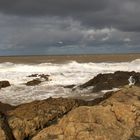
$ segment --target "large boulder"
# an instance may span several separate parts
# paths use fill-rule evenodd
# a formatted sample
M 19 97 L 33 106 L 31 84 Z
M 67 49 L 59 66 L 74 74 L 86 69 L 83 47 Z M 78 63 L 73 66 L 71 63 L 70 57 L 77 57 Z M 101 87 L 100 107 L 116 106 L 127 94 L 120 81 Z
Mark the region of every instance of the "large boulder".
M 126 87 L 120 91 L 117 92 L 112 95 L 109 99 L 105 100 L 98 105 L 90 107 L 88 106 L 79 107 L 73 110 L 63 117 L 59 122 L 59 123 L 46 128 L 41 131 L 35 136 L 31 139 L 34 140 L 100 140 L 116 140 L 114 139 L 121 140 L 136 140 L 140 139 L 140 106 L 140 88 L 135 87 L 129 88 Z
M 9 86 L 10 86 L 10 85 L 9 81 L 0 81 L 0 90 L 1 88 L 5 88 Z
M 84 88 L 91 87 L 92 85 L 93 89 L 92 92 L 98 92 L 102 90 L 109 90 L 113 88 L 117 88 L 121 87 L 125 85 L 129 85 L 130 83 L 130 77 L 133 81 L 134 79 L 134 84 L 136 85 L 140 85 L 140 73 L 132 72 L 128 72 L 118 71 L 114 73 L 103 74 L 99 74 L 95 77 L 82 85 L 80 85 L 81 90 L 82 89 Z

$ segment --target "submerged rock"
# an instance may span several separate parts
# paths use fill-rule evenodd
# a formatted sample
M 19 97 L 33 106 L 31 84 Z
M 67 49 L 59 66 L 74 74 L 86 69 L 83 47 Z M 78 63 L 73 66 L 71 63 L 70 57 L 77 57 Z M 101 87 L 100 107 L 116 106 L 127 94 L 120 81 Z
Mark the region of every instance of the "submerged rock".
M 135 85 L 140 85 L 140 73 L 132 72 L 128 72 L 118 71 L 114 73 L 103 74 L 99 74 L 95 77 L 82 85 L 80 85 L 80 87 L 81 89 L 86 88 L 92 86 L 93 86 L 93 92 L 97 92 L 103 90 L 109 90 L 113 88 L 116 88 L 121 87 L 125 85 L 129 85 L 130 83 L 130 76 L 131 78 L 131 79 L 135 80 L 135 84 L 134 82 Z
M 5 88 L 9 86 L 10 86 L 10 85 L 9 81 L 0 81 L 0 90 L 1 88 Z

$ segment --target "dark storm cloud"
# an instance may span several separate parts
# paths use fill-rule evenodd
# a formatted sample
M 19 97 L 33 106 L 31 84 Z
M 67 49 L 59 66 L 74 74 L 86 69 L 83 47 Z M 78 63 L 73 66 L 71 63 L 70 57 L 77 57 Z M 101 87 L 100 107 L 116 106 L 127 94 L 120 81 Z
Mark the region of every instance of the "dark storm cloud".
M 107 1 L 105 0 L 100 1 L 102 2 L 95 0 L 23 0 L 1 0 L 0 3 L 0 10 L 5 13 L 20 15 L 35 15 L 33 16 L 40 15 L 61 15 L 59 16 L 67 15 L 71 15 L 73 16 L 75 14 L 87 12 L 93 11 L 97 11 L 101 10 L 105 8 L 107 4 Z
M 28 54 L 67 53 L 95 53 L 102 52 L 100 53 L 113 52 L 136 52 L 140 51 L 140 17 L 139 19 L 140 11 L 140 0 L 0 0 L 0 54 Z
M 1 0 L 0 3 L 0 12 L 2 12 L 8 14 L 12 14 L 20 16 L 52 16 L 67 17 L 71 17 L 82 22 L 85 26 L 93 26 L 96 28 L 112 27 L 120 29 L 121 30 L 134 32 L 132 31 L 140 31 L 140 18 L 138 18 L 140 14 L 140 10 L 139 5 L 140 7 L 140 1 L 138 0 Z

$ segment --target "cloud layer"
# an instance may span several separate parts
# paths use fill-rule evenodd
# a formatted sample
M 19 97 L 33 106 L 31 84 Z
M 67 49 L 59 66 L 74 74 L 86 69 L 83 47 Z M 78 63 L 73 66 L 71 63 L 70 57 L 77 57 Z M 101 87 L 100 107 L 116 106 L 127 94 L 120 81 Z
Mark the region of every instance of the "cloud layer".
M 140 52 L 140 18 L 138 18 L 140 14 L 140 10 L 139 8 L 140 4 L 140 0 L 103 0 L 101 1 L 93 0 L 51 0 L 2 0 L 0 2 L 0 55 L 11 54 L 38 54 L 75 53 L 97 53 L 132 52 Z

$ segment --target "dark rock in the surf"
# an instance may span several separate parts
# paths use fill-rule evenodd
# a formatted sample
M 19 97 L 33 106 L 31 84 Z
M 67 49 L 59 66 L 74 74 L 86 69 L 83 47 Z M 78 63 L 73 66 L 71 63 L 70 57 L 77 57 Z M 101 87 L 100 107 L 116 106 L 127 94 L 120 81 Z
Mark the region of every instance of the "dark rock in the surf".
M 10 85 L 9 81 L 0 81 L 0 90 L 1 88 L 5 88 L 9 86 L 10 86 Z
M 39 75 L 37 74 L 32 74 L 28 76 L 26 77 L 37 77 Z
M 39 77 L 45 79 L 47 82 L 49 80 L 49 76 L 51 75 L 44 74 L 40 74 Z
M 67 85 L 65 86 L 63 87 L 65 88 L 73 88 L 77 85 Z
M 41 81 L 39 78 L 35 78 L 37 79 L 34 79 L 30 81 L 29 81 L 25 84 L 28 86 L 33 86 L 38 85 L 42 82 Z
M 37 77 L 41 79 L 43 79 L 47 81 L 49 80 L 49 76 L 51 75 L 45 74 L 32 74 L 26 77 Z
M 114 73 L 102 74 L 100 74 L 95 77 L 87 82 L 85 84 L 81 85 L 80 86 L 81 89 L 86 88 L 90 86 L 91 86 L 95 87 L 93 88 L 93 92 L 97 92 L 103 90 L 109 90 L 113 88 L 118 88 L 125 85 L 128 85 L 129 83 L 128 79 L 129 79 L 131 75 L 135 81 L 135 85 L 140 85 L 140 73 L 133 72 L 135 71 L 129 72 L 118 71 Z

